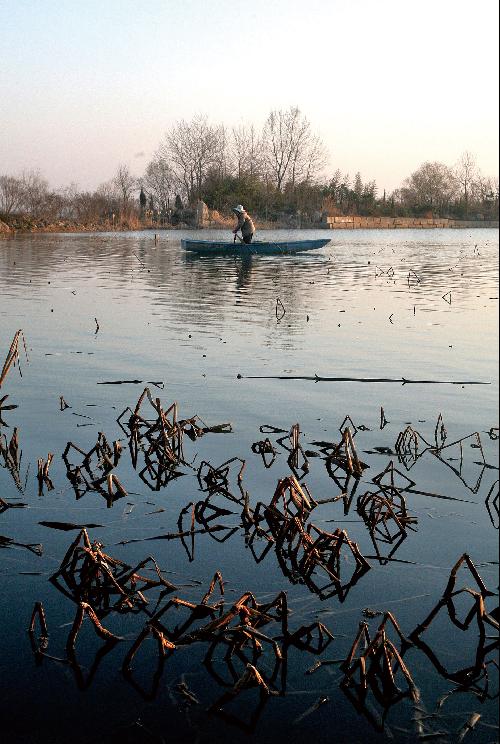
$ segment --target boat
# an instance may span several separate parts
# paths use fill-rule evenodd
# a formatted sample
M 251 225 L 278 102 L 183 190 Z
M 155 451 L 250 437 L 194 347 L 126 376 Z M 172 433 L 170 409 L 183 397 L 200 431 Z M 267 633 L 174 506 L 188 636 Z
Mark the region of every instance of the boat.
M 202 255 L 211 255 L 230 254 L 249 255 L 264 254 L 268 255 L 283 254 L 294 254 L 321 248 L 327 245 L 331 239 L 312 239 L 280 241 L 254 241 L 248 244 L 241 242 L 209 240 L 181 239 L 182 248 L 190 252 Z

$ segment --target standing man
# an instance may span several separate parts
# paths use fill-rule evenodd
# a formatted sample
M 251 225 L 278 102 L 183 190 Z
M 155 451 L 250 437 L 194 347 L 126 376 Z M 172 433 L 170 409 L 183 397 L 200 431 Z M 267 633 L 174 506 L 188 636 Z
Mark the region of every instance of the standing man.
M 231 210 L 237 215 L 238 223 L 233 232 L 235 236 L 240 229 L 242 231 L 243 242 L 247 244 L 251 243 L 255 230 L 254 224 L 252 220 L 245 210 L 242 205 L 238 205 Z

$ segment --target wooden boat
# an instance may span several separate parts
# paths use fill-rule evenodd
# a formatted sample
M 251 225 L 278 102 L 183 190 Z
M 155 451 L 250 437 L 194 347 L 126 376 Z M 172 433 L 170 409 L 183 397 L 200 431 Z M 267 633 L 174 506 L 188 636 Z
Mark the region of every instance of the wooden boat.
M 211 240 L 181 239 L 181 245 L 187 251 L 203 255 L 237 254 L 244 255 L 267 254 L 267 255 L 282 254 L 292 254 L 321 248 L 327 245 L 331 239 L 321 239 L 277 241 L 254 241 L 250 244 L 246 244 L 242 242 L 234 242 Z

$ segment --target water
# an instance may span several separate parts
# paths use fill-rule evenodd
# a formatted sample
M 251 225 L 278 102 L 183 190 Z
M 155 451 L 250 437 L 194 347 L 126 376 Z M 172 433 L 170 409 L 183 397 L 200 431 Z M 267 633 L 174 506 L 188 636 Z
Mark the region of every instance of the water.
M 383 733 L 369 723 L 370 709 L 382 710 L 373 698 L 361 714 L 338 686 L 343 674 L 336 664 L 305 675 L 317 658 L 341 659 L 347 656 L 365 608 L 393 612 L 406 635 L 423 621 L 442 596 L 452 566 L 464 551 L 470 554 L 488 588 L 498 591 L 498 514 L 493 503 L 498 475 L 498 233 L 494 231 L 333 231 L 331 244 L 318 252 L 286 257 L 187 257 L 180 248 L 181 231 L 162 232 L 156 246 L 151 233 L 21 236 L 0 244 L 0 339 L 2 360 L 16 331 L 22 327 L 28 344 L 29 365 L 21 352 L 22 377 L 12 368 L 0 392 L 19 408 L 2 413 L 6 438 L 17 426 L 22 457 L 18 488 L 8 468 L 0 467 L 0 498 L 27 506 L 0 512 L 0 534 L 22 544 L 43 543 L 42 557 L 19 545 L 6 546 L 1 555 L 0 654 L 2 670 L 2 730 L 11 742 L 204 741 L 298 741 L 313 735 L 317 741 L 417 740 L 413 705 L 407 698 L 389 708 Z M 121 673 L 123 658 L 145 622 L 144 615 L 110 614 L 102 624 L 125 639 L 107 653 L 96 656 L 102 645 L 87 620 L 78 637 L 75 660 L 69 664 L 64 645 L 76 611 L 74 604 L 49 581 L 77 532 L 51 529 L 40 522 L 96 523 L 88 532 L 113 556 L 133 565 L 152 554 L 177 588 L 175 596 L 199 602 L 216 570 L 221 570 L 230 600 L 249 590 L 262 602 L 286 589 L 292 630 L 320 619 L 336 637 L 323 654 L 289 651 L 286 695 L 270 697 L 252 733 L 207 711 L 232 679 L 219 651 L 211 673 L 203 664 L 206 643 L 179 648 L 169 658 L 154 690 L 157 648 L 151 637 L 133 662 L 133 679 Z M 241 506 L 219 496 L 212 502 L 232 513 L 214 520 L 228 529 L 196 536 L 193 558 L 190 538 L 184 548 L 179 540 L 143 540 L 177 531 L 180 511 L 207 495 L 200 492 L 195 470 L 204 459 L 216 466 L 235 456 L 247 460 L 242 482 L 252 504 L 270 501 L 279 479 L 291 474 L 283 447 L 268 470 L 250 446 L 265 437 L 258 428 L 266 424 L 286 430 L 299 421 L 303 448 L 321 454 L 317 441 L 340 441 L 339 428 L 347 414 L 358 429 L 355 440 L 359 456 L 367 465 L 349 509 L 342 499 L 316 507 L 310 519 L 324 530 L 345 529 L 372 565 L 340 602 L 338 595 L 322 599 L 304 585 L 284 575 L 274 548 L 256 563 L 241 525 Z M 108 507 L 104 497 L 92 491 L 77 499 L 61 456 L 69 440 L 87 452 L 102 431 L 110 442 L 124 436 L 115 419 L 128 406 L 133 408 L 146 383 L 167 408 L 175 400 L 182 418 L 197 414 L 210 425 L 231 421 L 232 434 L 210 434 L 186 446 L 186 456 L 195 467 L 156 492 L 139 478 L 126 447 L 115 472 L 129 494 Z M 445 608 L 423 637 L 441 668 L 417 645 L 403 656 L 421 693 L 422 707 L 430 713 L 454 685 L 450 675 L 472 664 L 479 645 L 476 620 L 466 632 L 451 624 Z M 408 512 L 419 521 L 388 562 L 376 560 L 377 548 L 386 557 L 396 544 L 374 543 L 355 506 L 359 495 L 377 488 L 371 480 L 391 462 L 416 484 L 406 496 Z M 469 690 L 445 699 L 442 718 L 427 720 L 425 732 L 456 732 L 474 710 L 483 716 L 467 741 L 492 742 L 496 717 L 497 668 L 488 663 L 490 686 L 485 700 Z M 447 432 L 446 445 L 478 431 L 485 459 L 471 438 L 436 457 L 429 450 L 406 468 L 393 453 L 398 434 L 409 424 L 432 444 L 440 412 Z M 324 459 L 310 456 L 305 482 L 316 500 L 335 498 L 346 486 L 328 476 Z M 26 630 L 35 600 L 44 603 L 49 629 L 48 657 L 37 663 Z M 491 383 L 487 385 L 325 382 L 291 378 L 323 376 Z M 235 715 L 249 721 L 259 695 L 250 690 L 229 706 Z M 36 462 L 54 452 L 50 475 L 54 487 L 39 494 Z M 201 703 L 187 707 L 174 687 L 184 679 Z M 462 569 L 456 586 L 478 589 L 472 577 Z M 329 701 L 303 717 L 316 700 L 326 697 Z M 258 558 L 267 544 L 258 539 L 253 545 Z M 278 323 L 276 300 L 280 299 L 286 312 Z M 304 237 L 324 237 L 323 231 L 303 231 Z M 231 472 L 230 489 L 239 495 L 235 474 Z M 270 674 L 268 652 L 259 663 Z M 142 381 L 118 385 L 99 384 L 117 380 Z M 186 511 L 182 528 L 189 529 L 191 511 Z M 268 234 L 275 241 L 288 235 L 279 231 Z M 466 595 L 456 598 L 462 614 Z M 71 407 L 60 411 L 60 395 Z M 382 406 L 388 423 L 380 429 Z M 372 631 L 381 621 L 368 619 Z

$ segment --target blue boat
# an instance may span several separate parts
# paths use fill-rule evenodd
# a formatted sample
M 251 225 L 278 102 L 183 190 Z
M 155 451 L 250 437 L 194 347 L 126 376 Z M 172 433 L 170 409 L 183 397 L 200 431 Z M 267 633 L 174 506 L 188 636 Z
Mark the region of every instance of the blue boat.
M 242 255 L 249 255 L 264 254 L 268 255 L 283 254 L 292 254 L 321 248 L 327 245 L 331 239 L 290 240 L 286 241 L 254 241 L 250 244 L 246 244 L 242 242 L 233 242 L 210 240 L 182 239 L 181 244 L 186 251 L 203 255 L 237 254 Z

